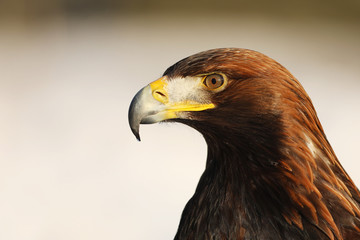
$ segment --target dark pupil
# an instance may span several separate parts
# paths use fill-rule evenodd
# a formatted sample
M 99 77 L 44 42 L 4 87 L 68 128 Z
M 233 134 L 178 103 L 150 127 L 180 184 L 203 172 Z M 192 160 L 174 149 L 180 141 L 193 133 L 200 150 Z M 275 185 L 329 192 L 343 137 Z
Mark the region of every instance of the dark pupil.
M 211 81 L 211 83 L 215 85 L 217 82 L 216 78 L 212 78 Z

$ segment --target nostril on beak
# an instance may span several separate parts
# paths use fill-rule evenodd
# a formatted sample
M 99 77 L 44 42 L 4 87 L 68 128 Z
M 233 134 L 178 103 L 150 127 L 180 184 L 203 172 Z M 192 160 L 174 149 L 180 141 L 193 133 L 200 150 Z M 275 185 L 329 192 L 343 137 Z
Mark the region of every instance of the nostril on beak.
M 155 91 L 155 94 L 157 94 L 161 96 L 162 97 L 166 97 L 164 93 L 163 95 L 163 93 L 159 91 Z
M 163 91 L 159 90 L 155 90 L 153 93 L 154 98 L 159 101 L 165 104 L 169 101 L 168 100 L 167 96 Z

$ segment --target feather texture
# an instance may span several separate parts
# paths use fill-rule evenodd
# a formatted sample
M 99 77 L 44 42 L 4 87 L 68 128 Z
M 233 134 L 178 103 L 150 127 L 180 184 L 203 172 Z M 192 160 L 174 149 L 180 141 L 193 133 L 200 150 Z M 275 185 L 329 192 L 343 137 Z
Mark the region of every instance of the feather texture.
M 178 62 L 165 71 L 164 75 L 170 78 L 193 76 L 220 71 L 228 77 L 229 83 L 224 91 L 211 95 L 211 102 L 216 103 L 216 108 L 198 112 L 189 112 L 189 119 L 178 119 L 170 120 L 186 124 L 198 130 L 204 137 L 208 146 L 208 154 L 206 168 L 200 180 L 195 193 L 184 209 L 175 239 L 237 239 L 242 240 L 273 239 L 302 240 L 306 239 L 347 240 L 360 239 L 360 193 L 339 162 L 325 135 L 310 99 L 301 85 L 284 67 L 272 59 L 260 53 L 250 50 L 229 48 L 211 50 L 193 55 Z

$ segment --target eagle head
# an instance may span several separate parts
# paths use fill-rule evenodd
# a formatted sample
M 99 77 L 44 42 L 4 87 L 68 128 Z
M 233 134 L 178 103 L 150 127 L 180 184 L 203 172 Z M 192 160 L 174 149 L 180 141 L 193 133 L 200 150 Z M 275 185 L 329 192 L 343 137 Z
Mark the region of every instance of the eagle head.
M 295 91 L 291 93 L 291 88 L 302 88 L 286 69 L 273 60 L 260 53 L 247 49 L 230 49 L 215 49 L 193 55 L 180 61 L 167 69 L 161 78 L 151 83 L 139 91 L 132 101 L 129 112 L 129 120 L 131 128 L 135 135 L 139 140 L 139 124 L 146 124 L 164 121 L 175 121 L 187 124 L 195 128 L 205 135 L 209 131 L 222 132 L 225 138 L 226 133 L 240 133 L 240 136 L 252 135 L 256 131 L 260 130 L 259 135 L 262 131 L 263 122 L 267 123 L 266 129 L 273 128 L 280 124 L 284 106 L 281 102 L 285 96 L 282 96 L 283 88 L 289 87 L 288 95 L 296 95 Z M 282 85 L 278 82 L 282 80 Z

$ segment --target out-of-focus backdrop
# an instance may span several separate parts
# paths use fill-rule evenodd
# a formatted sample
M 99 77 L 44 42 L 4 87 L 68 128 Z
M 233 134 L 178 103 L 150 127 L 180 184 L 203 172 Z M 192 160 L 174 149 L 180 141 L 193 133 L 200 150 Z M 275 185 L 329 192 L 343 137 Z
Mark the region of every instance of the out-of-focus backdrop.
M 328 1 L 288 1 L 245 0 L 235 1 L 161 1 L 135 0 L 129 1 L 101 0 L 33 0 L 2 0 L 0 4 L 0 239 L 8 240 L 87 239 L 172 239 L 175 234 L 183 207 L 192 195 L 205 164 L 206 146 L 200 134 L 183 125 L 159 124 L 141 127 L 142 142 L 137 142 L 128 127 L 127 112 L 131 99 L 140 88 L 159 77 L 168 66 L 189 55 L 207 49 L 221 47 L 240 47 L 254 49 L 269 55 L 285 66 L 302 82 L 312 99 L 329 140 L 343 165 L 356 183 L 360 186 L 359 134 L 360 130 L 360 0 Z

